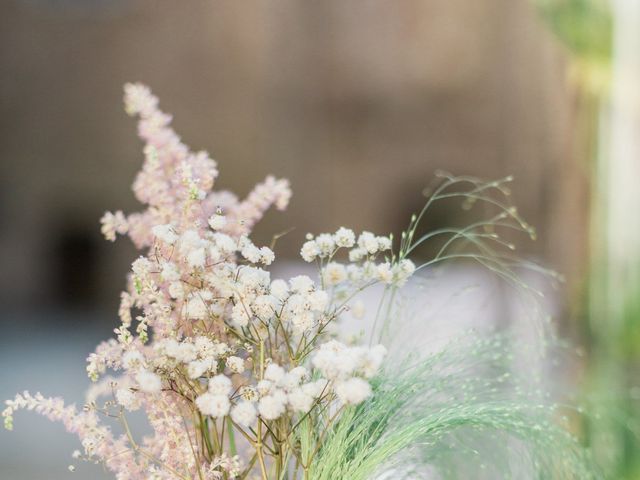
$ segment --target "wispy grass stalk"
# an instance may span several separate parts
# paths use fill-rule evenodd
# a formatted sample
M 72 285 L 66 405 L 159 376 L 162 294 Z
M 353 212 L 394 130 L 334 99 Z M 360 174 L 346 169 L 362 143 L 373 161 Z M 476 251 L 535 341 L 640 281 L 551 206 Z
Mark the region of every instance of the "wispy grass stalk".
M 374 384 L 374 394 L 367 402 L 347 410 L 328 435 L 312 467 L 312 479 L 317 480 L 343 478 L 352 480 L 382 478 L 406 479 L 425 478 L 471 478 L 594 479 L 600 477 L 588 456 L 574 437 L 553 420 L 559 411 L 525 382 L 515 379 L 509 368 L 511 339 L 500 336 L 490 338 L 460 340 L 410 365 L 411 359 L 387 368 Z

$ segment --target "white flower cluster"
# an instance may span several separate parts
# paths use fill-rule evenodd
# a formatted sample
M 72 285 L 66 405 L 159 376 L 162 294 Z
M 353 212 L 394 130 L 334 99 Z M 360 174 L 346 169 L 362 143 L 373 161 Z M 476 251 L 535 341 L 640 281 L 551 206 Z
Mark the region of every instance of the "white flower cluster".
M 342 227 L 333 234 L 324 233 L 317 236 L 307 235 L 307 240 L 303 245 L 301 251 L 302 258 L 307 262 L 311 262 L 317 259 L 332 258 L 340 248 L 345 248 L 349 249 L 349 259 L 353 262 L 357 262 L 369 258 L 374 258 L 377 254 L 392 250 L 392 238 L 384 236 L 378 236 L 366 231 L 361 233 L 356 242 L 354 231 Z
M 332 262 L 322 269 L 322 275 L 328 285 L 337 285 L 348 280 L 353 284 L 359 285 L 366 284 L 370 282 L 380 282 L 387 285 L 401 286 L 405 284 L 407 280 L 415 271 L 415 265 L 411 260 L 405 259 L 393 262 L 387 261 L 377 264 L 373 261 L 367 260 L 360 264 L 356 264 L 342 265 L 338 263 Z
M 212 340 L 204 336 L 196 336 L 198 337 L 185 339 L 180 342 L 174 339 L 165 339 L 154 346 L 156 351 L 159 355 L 154 362 L 156 366 L 166 370 L 181 364 L 186 367 L 188 377 L 194 380 L 206 375 L 217 373 L 219 364 L 225 360 L 231 351 L 230 347 L 225 343 Z
M 309 412 L 317 398 L 321 396 L 323 389 L 322 381 L 315 381 L 304 383 L 309 377 L 307 369 L 303 367 L 296 367 L 288 372 L 279 365 L 272 363 L 265 368 L 264 377 L 257 385 L 257 390 L 260 397 L 258 404 L 258 409 L 261 417 L 267 420 L 272 420 L 281 416 L 288 408 L 294 412 Z
M 288 283 L 282 280 L 275 280 L 271 283 L 269 272 L 255 267 L 246 266 L 230 269 L 224 266 L 220 266 L 221 273 L 216 276 L 209 275 L 204 278 L 205 284 L 210 287 L 189 292 L 185 306 L 185 316 L 191 319 L 202 319 L 212 317 L 224 317 L 233 328 L 244 329 L 256 323 L 260 326 L 280 322 L 292 327 L 296 333 L 302 333 L 317 324 L 328 304 L 328 294 L 318 289 L 309 277 L 303 276 L 292 278 Z
M 342 227 L 334 234 L 321 234 L 314 238 L 311 234 L 307 235 L 307 241 L 302 245 L 301 254 L 302 258 L 307 262 L 311 262 L 317 259 L 322 259 L 331 257 L 341 248 L 352 248 L 355 244 L 355 235 L 352 230 Z
M 136 410 L 140 407 L 141 399 L 136 392 L 155 394 L 162 390 L 161 376 L 157 373 L 180 370 L 190 379 L 197 380 L 202 377 L 208 377 L 217 373 L 219 369 L 226 370 L 231 374 L 235 373 L 239 374 L 245 372 L 245 360 L 232 354 L 234 350 L 226 344 L 201 335 L 194 338 L 187 338 L 180 341 L 170 338 L 163 339 L 154 344 L 153 350 L 144 352 L 134 347 L 122 354 L 122 366 L 132 377 L 135 381 L 135 388 L 119 388 L 116 392 L 116 401 L 127 410 Z
M 129 388 L 118 388 L 115 393 L 117 403 L 127 410 L 131 411 L 135 411 L 139 409 L 142 404 L 142 400 L 139 395 L 135 395 L 137 393 Z
M 187 230 L 179 235 L 170 224 L 153 227 L 159 249 L 170 249 L 170 254 L 156 262 L 142 257 L 133 264 L 134 279 L 142 292 L 150 295 L 164 291 L 179 304 L 182 318 L 192 322 L 220 319 L 239 332 L 262 331 L 266 327 L 279 325 L 295 335 L 304 335 L 329 318 L 330 297 L 326 291 L 317 287 L 310 277 L 302 275 L 285 280 L 270 280 L 270 273 L 256 265 L 272 263 L 272 250 L 257 247 L 245 236 L 234 238 L 218 231 L 226 226 L 225 217 L 218 212 L 209 219 L 211 230 L 202 235 L 196 230 Z M 258 416 L 270 421 L 288 412 L 308 412 L 320 396 L 328 395 L 344 404 L 358 404 L 372 393 L 367 380 L 379 369 L 385 354 L 384 348 L 347 347 L 336 340 L 323 344 L 312 358 L 312 363 L 321 377 L 313 381 L 304 367 L 297 367 L 288 372 L 274 362 L 268 365 L 261 380 L 253 387 L 237 383 L 235 390 L 230 376 L 244 374 L 247 360 L 234 354 L 235 347 L 215 339 L 201 335 L 182 339 L 166 338 L 154 342 L 153 354 L 146 358 L 134 347 L 122 356 L 122 366 L 133 375 L 137 387 L 119 389 L 116 396 L 119 403 L 132 411 L 141 405 L 136 392 L 157 393 L 163 386 L 158 372 L 170 372 L 180 368 L 190 380 L 208 379 L 208 389 L 194 400 L 201 413 L 216 418 L 229 415 L 240 426 L 252 425 Z M 302 250 L 306 260 L 331 258 L 339 248 L 350 248 L 349 257 L 365 258 L 364 262 L 345 265 L 331 261 L 321 269 L 324 286 L 336 286 L 348 281 L 355 283 L 374 280 L 386 283 L 403 282 L 415 269 L 410 261 L 374 263 L 375 256 L 391 248 L 391 239 L 364 232 L 356 239 L 352 230 L 341 228 L 334 234 L 323 234 L 308 240 Z M 236 258 L 245 259 L 249 265 L 237 264 Z M 192 271 L 185 279 L 185 272 Z M 122 326 L 131 324 L 129 319 Z
M 335 398 L 344 405 L 355 405 L 360 403 L 371 395 L 371 388 L 367 380 L 376 374 L 381 366 L 386 354 L 385 348 L 379 345 L 372 348 L 356 347 L 349 347 L 337 341 L 331 341 L 320 346 L 311 363 L 321 377 L 310 381 L 311 375 L 305 367 L 299 366 L 287 372 L 284 368 L 274 362 L 265 367 L 263 379 L 254 386 L 245 386 L 239 389 L 237 395 L 232 395 L 232 382 L 226 375 L 217 375 L 209 380 L 208 391 L 197 398 L 196 403 L 201 413 L 217 418 L 230 414 L 233 421 L 244 428 L 254 425 L 259 415 L 263 420 L 276 420 L 288 411 L 294 413 L 305 413 L 311 410 L 316 402 L 323 398 Z
M 337 402 L 342 405 L 358 405 L 372 394 L 369 380 L 381 367 L 386 352 L 384 347 L 349 347 L 335 340 L 315 347 L 310 362 L 311 372 L 301 365 L 288 370 L 269 360 L 263 372 L 257 371 L 252 346 L 240 343 L 236 338 L 223 340 L 219 335 L 170 336 L 156 339 L 150 348 L 142 347 L 128 332 L 131 322 L 130 308 L 142 299 L 148 306 L 141 320 L 152 322 L 153 311 L 157 317 L 166 317 L 166 298 L 170 298 L 181 320 L 202 332 L 200 327 L 219 322 L 236 331 L 238 338 L 268 336 L 270 329 L 280 330 L 303 339 L 337 315 L 329 309 L 332 297 L 308 276 L 300 275 L 288 280 L 271 280 L 269 272 L 259 267 L 273 262 L 273 252 L 267 248 L 258 248 L 245 235 L 234 238 L 220 231 L 227 225 L 225 217 L 217 213 L 208 220 L 212 231 L 188 230 L 180 234 L 168 223 L 153 228 L 158 256 L 137 259 L 132 266 L 136 294 L 123 296 L 118 345 L 125 345 L 119 366 L 129 373 L 131 383 L 116 390 L 116 401 L 127 410 L 139 410 L 144 395 L 156 394 L 163 389 L 163 378 L 188 379 L 197 393 L 192 402 L 201 414 L 217 419 L 228 417 L 240 428 L 254 427 L 259 418 L 265 421 L 308 412 L 319 402 Z M 349 257 L 362 259 L 345 265 L 331 260 L 320 269 L 324 287 L 368 282 L 401 283 L 414 271 L 413 264 L 408 261 L 375 263 L 376 256 L 391 249 L 391 239 L 364 232 L 357 239 L 351 230 L 341 228 L 333 235 L 323 234 L 309 240 L 302 249 L 306 259 L 332 259 L 339 248 L 350 248 Z
M 157 225 L 151 229 L 157 241 L 168 246 L 177 245 L 180 258 L 186 261 L 189 266 L 202 269 L 209 263 L 214 264 L 223 260 L 232 258 L 238 251 L 242 257 L 250 263 L 268 265 L 274 260 L 274 253 L 267 247 L 256 247 L 247 236 L 242 236 L 237 240 L 227 234 L 219 232 L 226 224 L 226 217 L 216 214 L 210 218 L 208 223 L 214 231 L 209 231 L 202 235 L 198 230 L 190 229 L 178 236 L 172 224 Z
M 277 313 L 279 319 L 284 325 L 290 326 L 294 334 L 301 334 L 316 326 L 321 322 L 326 309 L 329 303 L 329 296 L 324 290 L 318 289 L 314 283 L 308 276 L 300 275 L 290 279 L 288 284 L 281 280 L 273 281 L 270 288 L 270 299 L 265 301 L 259 308 L 264 311 L 264 304 L 269 303 L 270 313 L 268 318 Z
M 229 396 L 232 390 L 232 383 L 228 376 L 220 374 L 210 379 L 208 385 L 208 392 L 196 397 L 196 404 L 198 408 L 203 414 L 218 418 L 226 416 L 229 412 L 231 406 Z
M 203 414 L 218 418 L 230 414 L 232 420 L 237 424 L 243 427 L 249 427 L 254 425 L 259 414 L 264 420 L 273 420 L 284 414 L 288 407 L 293 412 L 306 412 L 311 409 L 315 400 L 319 397 L 326 382 L 316 382 L 302 383 L 310 376 L 304 367 L 297 367 L 288 372 L 278 365 L 271 363 L 265 368 L 263 380 L 259 381 L 256 386 L 245 386 L 239 389 L 237 394 L 233 395 L 232 381 L 226 375 L 217 375 L 209 380 L 207 392 L 197 397 L 196 402 L 197 407 Z M 234 405 L 230 404 L 233 399 Z
M 363 284 L 374 281 L 400 286 L 415 272 L 415 265 L 408 259 L 393 261 L 386 260 L 380 263 L 376 263 L 376 258 L 381 254 L 392 251 L 392 237 L 378 236 L 366 231 L 361 233 L 356 241 L 354 231 L 342 227 L 334 234 L 323 233 L 315 237 L 309 235 L 301 250 L 301 256 L 305 261 L 310 262 L 317 260 L 321 260 L 321 273 L 324 287 L 333 287 L 349 282 L 353 284 Z M 332 260 L 340 248 L 350 249 L 348 253 L 349 264 L 343 264 Z M 329 263 L 324 263 L 325 258 Z
M 381 367 L 387 351 L 381 344 L 372 348 L 358 347 L 349 347 L 337 341 L 330 341 L 320 346 L 311 363 L 322 377 L 309 382 L 310 375 L 306 367 L 298 366 L 288 372 L 278 364 L 271 363 L 265 368 L 264 377 L 253 387 L 243 387 L 237 396 L 237 402 L 232 408 L 230 400 L 232 389 L 232 382 L 226 375 L 218 375 L 210 379 L 207 393 L 198 397 L 196 403 L 202 413 L 217 418 L 230 414 L 233 421 L 239 425 L 247 427 L 255 423 L 258 415 L 265 420 L 276 420 L 288 410 L 294 413 L 310 411 L 316 401 L 325 396 L 330 397 L 335 396 L 340 403 L 347 405 L 355 405 L 362 402 L 371 395 L 371 388 L 367 380 L 375 375 Z
M 339 401 L 345 404 L 352 405 L 360 403 L 371 395 L 371 387 L 365 379 L 372 378 L 379 370 L 387 353 L 384 346 L 378 345 L 371 348 L 359 347 L 349 347 L 336 340 L 332 340 L 319 346 L 317 351 L 312 359 L 312 363 L 319 373 L 329 381 Z

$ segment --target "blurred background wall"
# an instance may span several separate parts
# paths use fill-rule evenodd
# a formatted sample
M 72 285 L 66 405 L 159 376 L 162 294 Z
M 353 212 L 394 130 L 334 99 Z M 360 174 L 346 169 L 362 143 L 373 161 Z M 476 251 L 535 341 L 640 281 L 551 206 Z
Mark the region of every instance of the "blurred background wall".
M 142 160 L 134 124 L 122 111 L 122 84 L 127 81 L 144 81 L 160 96 L 162 108 L 174 114 L 176 129 L 194 149 L 208 149 L 222 167 L 218 186 L 243 194 L 268 173 L 291 178 L 295 196 L 287 216 L 272 215 L 256 234 L 268 239 L 274 232 L 296 227 L 280 244 L 280 255 L 294 257 L 306 231 L 327 231 L 343 224 L 380 232 L 399 231 L 422 202 L 421 190 L 432 180 L 435 169 L 487 177 L 515 176 L 514 196 L 525 217 L 540 230 L 539 241 L 521 247 L 576 281 L 586 254 L 586 171 L 571 135 L 575 128 L 572 92 L 566 81 L 564 54 L 527 0 L 419 0 L 350 2 L 250 1 L 206 1 L 6 0 L 0 7 L 0 110 L 0 263 L 0 298 L 5 305 L 23 306 L 54 305 L 113 305 L 132 251 L 123 240 L 114 246 L 100 239 L 97 221 L 105 209 L 136 209 L 129 185 Z

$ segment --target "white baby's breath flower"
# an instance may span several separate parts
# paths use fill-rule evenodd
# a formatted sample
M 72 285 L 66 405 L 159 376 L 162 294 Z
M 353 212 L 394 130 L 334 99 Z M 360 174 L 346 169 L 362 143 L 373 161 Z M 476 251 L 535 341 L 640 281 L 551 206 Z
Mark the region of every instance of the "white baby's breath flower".
M 298 293 L 305 293 L 310 292 L 313 288 L 313 282 L 308 276 L 304 275 L 300 275 L 290 279 L 289 282 L 292 291 Z
M 235 252 L 237 247 L 237 243 L 233 238 L 228 235 L 222 233 L 216 232 L 212 237 L 217 247 L 223 254 L 227 255 Z
M 382 345 L 377 345 L 365 351 L 361 358 L 361 362 L 360 370 L 365 378 L 371 378 L 378 372 L 386 356 L 387 352 L 386 348 Z
M 341 402 L 347 405 L 355 405 L 360 403 L 367 399 L 372 393 L 369 383 L 360 378 L 355 377 L 347 380 L 338 382 L 335 386 L 335 392 Z
M 157 225 L 152 228 L 152 232 L 155 237 L 163 242 L 168 245 L 173 245 L 179 238 L 174 229 L 172 225 L 168 224 L 163 225 Z
M 332 235 L 326 233 L 319 235 L 315 238 L 315 242 L 320 252 L 320 256 L 325 257 L 330 256 L 333 252 L 335 248 L 335 243 Z
M 363 280 L 364 278 L 363 270 L 361 266 L 353 264 L 349 264 L 346 268 L 347 268 L 347 272 L 348 278 L 352 283 L 357 283 Z
M 355 243 L 355 235 L 353 231 L 347 228 L 341 227 L 336 232 L 334 235 L 335 244 L 339 247 L 347 248 L 351 248 Z
M 309 377 L 309 373 L 307 369 L 303 366 L 297 366 L 288 372 L 287 376 L 297 379 L 295 380 L 299 383 L 308 378 Z
M 301 249 L 300 254 L 304 261 L 311 262 L 315 260 L 318 255 L 320 255 L 320 249 L 315 241 L 309 240 L 304 243 Z
M 118 404 L 122 405 L 125 409 L 130 411 L 134 411 L 139 409 L 141 405 L 140 399 L 139 399 L 134 392 L 127 388 L 123 388 L 116 390 L 115 394 Z
M 229 398 L 225 395 L 209 393 L 205 393 L 205 394 L 198 396 L 195 401 L 197 408 L 204 414 L 216 418 L 224 417 L 229 413 L 230 407 L 230 403 Z
M 185 341 L 180 343 L 173 356 L 180 362 L 184 363 L 188 363 L 196 359 L 197 352 L 195 344 Z
M 234 373 L 240 374 L 244 372 L 245 368 L 244 361 L 242 358 L 235 356 L 231 356 L 227 358 L 226 363 L 227 367 Z
M 171 298 L 178 299 L 182 298 L 184 295 L 184 288 L 181 282 L 174 282 L 169 285 L 169 287 L 168 292 L 171 297 Z
M 219 230 L 223 229 L 226 225 L 227 224 L 227 220 L 225 216 L 218 214 L 214 214 L 209 218 L 208 223 L 210 227 L 214 230 Z
M 191 229 L 186 231 L 181 234 L 179 241 L 179 250 L 181 254 L 185 257 L 193 250 L 201 248 L 204 246 L 203 241 L 199 234 L 196 230 Z
M 403 259 L 398 263 L 395 274 L 396 274 L 396 284 L 401 287 L 411 275 L 413 275 L 416 269 L 415 265 L 412 261 L 407 259 Z
M 297 313 L 290 318 L 289 323 L 292 327 L 293 331 L 296 335 L 301 335 L 308 331 L 313 327 L 315 319 L 313 313 L 309 311 L 303 311 L 298 313 Z
M 225 316 L 227 312 L 227 308 L 229 304 L 227 299 L 234 295 L 230 294 L 225 298 L 222 297 L 214 299 L 209 305 L 210 311 L 211 314 L 216 317 L 221 317 Z
M 368 251 L 363 248 L 357 247 L 349 251 L 349 261 L 354 262 L 358 262 L 360 261 L 367 256 L 367 252 Z
M 310 309 L 316 311 L 323 311 L 329 303 L 329 295 L 323 290 L 316 290 L 307 295 L 307 300 L 309 304 Z
M 364 231 L 366 232 L 362 232 L 358 239 L 358 246 L 365 251 L 370 254 L 375 254 L 378 250 L 379 246 L 377 237 L 370 232 Z
M 363 279 L 378 279 L 378 266 L 375 262 L 371 261 L 367 261 L 362 264 L 361 269 L 361 274 Z
M 186 306 L 186 317 L 190 319 L 197 320 L 203 319 L 207 318 L 208 314 L 208 310 L 207 305 L 204 301 L 201 296 L 197 295 L 193 295 L 189 300 Z
M 163 349 L 165 354 L 170 357 L 174 358 L 180 353 L 178 353 L 180 346 L 179 342 L 173 338 L 167 338 L 163 342 L 156 345 L 156 348 Z
M 249 427 L 253 425 L 256 421 L 257 417 L 257 412 L 255 407 L 253 403 L 245 400 L 240 402 L 231 409 L 231 417 L 233 421 L 241 426 L 245 427 Z
M 289 392 L 300 386 L 301 382 L 306 379 L 308 375 L 308 371 L 303 367 L 296 367 L 282 376 L 277 382 L 278 386 Z
M 326 378 L 333 379 L 337 378 L 342 374 L 350 373 L 349 370 L 352 362 L 346 354 L 347 347 L 334 339 L 319 346 L 315 354 L 312 359 L 312 363 Z
M 278 395 L 266 395 L 260 399 L 258 405 L 258 409 L 260 416 L 267 420 L 274 420 L 278 418 L 285 412 L 286 408 L 285 402 L 286 396 L 283 398 Z
M 284 280 L 278 279 L 271 282 L 270 288 L 270 292 L 272 296 L 279 300 L 284 300 L 288 296 L 289 290 L 287 283 Z
M 380 264 L 376 267 L 376 276 L 378 280 L 386 284 L 391 284 L 394 280 L 393 270 L 392 272 L 391 265 L 387 262 Z
M 284 377 L 285 373 L 284 369 L 280 366 L 274 363 L 270 363 L 266 368 L 264 372 L 264 379 L 277 383 Z
M 188 363 L 187 372 L 189 377 L 194 380 L 200 377 L 206 373 L 209 369 L 212 362 L 208 360 L 195 360 Z
M 243 245 L 241 251 L 242 256 L 247 260 L 252 263 L 259 263 L 261 259 L 261 250 L 257 247 L 247 239 L 243 239 Z
M 253 402 L 255 401 L 259 398 L 259 394 L 256 388 L 252 386 L 244 386 L 239 389 L 239 395 L 244 399 L 248 401 Z
M 328 391 L 329 384 L 328 380 L 324 379 L 318 379 L 318 380 L 304 384 L 300 388 L 308 395 L 314 398 L 318 398 Z
M 133 370 L 143 365 L 144 359 L 143 355 L 137 350 L 128 350 L 122 357 L 122 364 L 126 370 Z
M 250 266 L 244 266 L 238 271 L 237 275 L 236 286 L 248 295 L 259 293 L 265 293 L 270 284 L 270 275 L 268 271 L 258 268 Z
M 208 388 L 210 393 L 216 395 L 230 395 L 232 388 L 232 383 L 230 379 L 226 375 L 220 374 L 210 378 Z
M 392 246 L 392 242 L 390 237 L 380 236 L 378 238 L 377 236 L 378 247 L 378 251 L 382 252 L 384 251 L 391 250 Z
M 214 245 L 211 245 L 208 250 L 208 254 L 210 262 L 211 263 L 216 263 L 220 261 L 223 257 L 222 253 L 218 247 Z
M 136 375 L 136 380 L 141 391 L 148 393 L 156 393 L 160 391 L 162 386 L 162 382 L 160 377 L 156 374 L 147 370 L 140 370 Z
M 242 328 L 247 326 L 249 322 L 249 318 L 248 307 L 246 307 L 241 303 L 237 303 L 232 309 L 231 317 L 231 321 L 232 325 L 238 328 Z
M 275 257 L 275 255 L 273 251 L 269 248 L 265 246 L 260 248 L 260 262 L 265 265 L 269 265 L 274 261 Z
M 347 271 L 345 266 L 339 263 L 331 262 L 324 267 L 322 274 L 325 285 L 330 286 L 338 285 L 347 279 Z
M 150 271 L 152 267 L 151 263 L 148 259 L 143 257 L 139 257 L 139 258 L 135 260 L 132 264 L 132 271 L 139 277 L 145 277 Z
M 312 396 L 304 392 L 304 390 L 300 388 L 296 388 L 287 395 L 287 399 L 288 403 L 293 410 L 298 412 L 302 412 L 306 413 L 311 409 L 315 400 Z
M 312 363 L 317 370 L 325 377 L 331 380 L 341 381 L 345 380 L 358 373 L 368 376 L 373 376 L 380 367 L 386 353 L 385 347 L 379 346 L 370 349 L 363 347 L 349 347 L 335 340 L 330 341 L 320 345 L 312 358 Z
M 226 355 L 230 350 L 230 348 L 226 343 L 217 341 L 213 343 L 213 355 L 218 357 Z
M 171 262 L 163 262 L 162 267 L 161 274 L 161 278 L 166 281 L 172 282 L 179 281 L 181 276 L 179 271 L 175 264 Z
M 204 248 L 198 248 L 190 251 L 187 257 L 187 261 L 190 266 L 194 268 L 204 268 L 206 261 L 206 252 Z
M 269 380 L 260 380 L 257 385 L 256 388 L 258 392 L 261 396 L 265 396 L 269 394 L 272 390 L 273 388 L 273 384 L 274 383 Z
M 196 348 L 197 353 L 200 358 L 209 358 L 214 356 L 214 343 L 208 338 L 204 336 L 197 336 L 194 341 L 194 344 Z
M 250 306 L 255 315 L 264 321 L 267 321 L 273 317 L 275 313 L 277 306 L 277 302 L 276 298 L 270 295 L 259 295 Z

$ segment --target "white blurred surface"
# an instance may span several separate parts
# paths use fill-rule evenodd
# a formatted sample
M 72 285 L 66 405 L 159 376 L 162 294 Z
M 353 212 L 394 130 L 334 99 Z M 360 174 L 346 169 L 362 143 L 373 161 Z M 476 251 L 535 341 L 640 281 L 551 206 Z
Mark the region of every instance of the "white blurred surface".
M 24 390 L 41 393 L 46 396 L 63 396 L 68 403 L 75 403 L 82 408 L 84 393 L 90 384 L 85 371 L 85 359 L 99 341 L 107 336 L 115 323 L 115 313 L 109 320 L 104 313 L 85 312 L 81 313 L 19 314 L 3 318 L 4 329 L 0 342 L 0 399 L 7 399 Z M 100 466 L 75 462 L 71 457 L 72 451 L 81 447 L 76 437 L 67 434 L 61 424 L 53 423 L 33 412 L 21 411 L 16 414 L 12 433 L 2 429 L 0 433 L 0 479 L 11 480 L 105 479 L 110 478 Z M 73 463 L 77 468 L 75 473 L 69 472 L 68 466 Z

